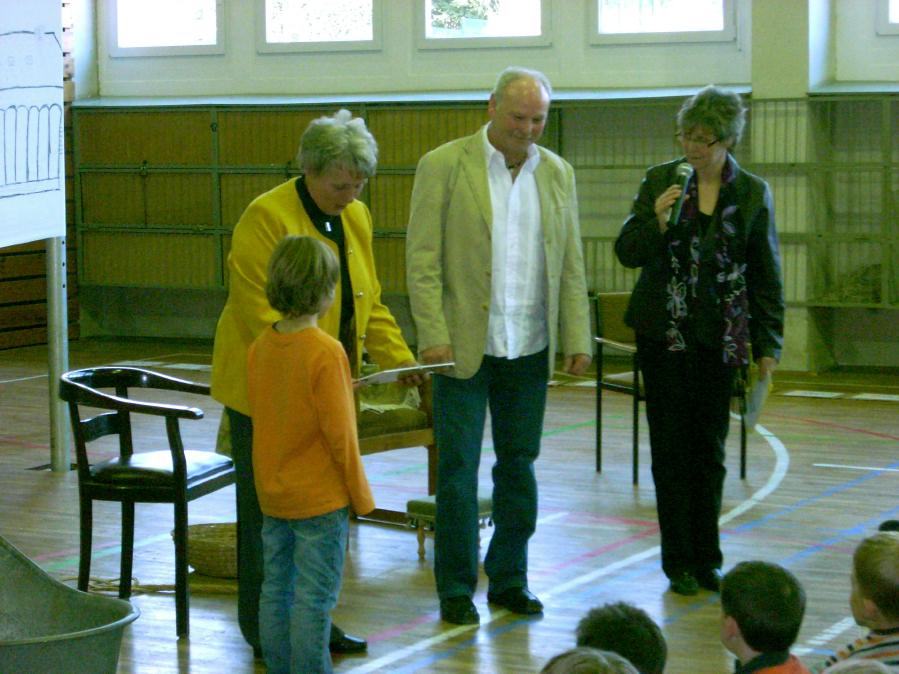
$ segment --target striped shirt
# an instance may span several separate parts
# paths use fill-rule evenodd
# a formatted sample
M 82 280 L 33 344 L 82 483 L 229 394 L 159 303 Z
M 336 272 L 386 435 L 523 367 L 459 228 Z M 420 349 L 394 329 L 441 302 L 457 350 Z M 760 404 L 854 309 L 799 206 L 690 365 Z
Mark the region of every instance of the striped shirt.
M 830 666 L 838 662 L 849 659 L 859 659 L 863 658 L 878 661 L 888 666 L 894 671 L 899 674 L 899 627 L 890 630 L 882 631 L 872 630 L 867 636 L 860 638 L 838 651 L 825 661 L 810 669 L 814 674 L 818 674 Z

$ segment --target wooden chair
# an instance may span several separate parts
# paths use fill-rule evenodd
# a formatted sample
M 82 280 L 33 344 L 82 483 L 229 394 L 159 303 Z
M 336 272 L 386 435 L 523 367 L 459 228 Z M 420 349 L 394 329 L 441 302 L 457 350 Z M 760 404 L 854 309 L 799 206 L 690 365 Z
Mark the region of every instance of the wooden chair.
M 121 502 L 121 559 L 119 597 L 127 599 L 131 593 L 135 502 L 170 503 L 174 504 L 174 531 L 176 578 L 176 628 L 179 638 L 189 634 L 189 612 L 187 502 L 234 483 L 235 475 L 231 459 L 208 451 L 184 450 L 179 423 L 181 419 L 202 419 L 203 411 L 195 407 L 144 401 L 129 398 L 129 389 L 153 389 L 202 395 L 209 395 L 210 386 L 170 377 L 143 369 L 127 367 L 100 367 L 71 371 L 61 376 L 59 396 L 68 403 L 75 441 L 80 501 L 80 553 L 78 589 L 87 591 L 90 572 L 93 516 L 92 505 L 94 500 Z M 132 414 L 164 417 L 169 449 L 135 452 L 132 431 Z M 87 444 L 106 436 L 118 436 L 118 456 L 91 465 Z M 109 410 L 88 418 L 82 418 L 82 407 Z M 108 394 L 99 389 L 111 389 Z
M 591 293 L 596 324 L 595 341 L 597 345 L 596 366 L 596 472 L 602 472 L 602 390 L 613 391 L 631 396 L 632 436 L 632 483 L 637 486 L 639 479 L 639 418 L 640 402 L 645 400 L 643 381 L 638 362 L 635 333 L 623 320 L 630 298 L 631 292 Z M 740 478 L 746 479 L 746 458 L 747 430 L 745 420 L 746 402 L 745 377 L 742 371 L 736 380 L 733 394 L 737 401 L 740 417 Z M 604 346 L 624 355 L 630 360 L 630 370 L 609 374 L 604 372 Z
M 358 414 L 358 428 L 360 452 L 363 456 L 398 449 L 414 447 L 424 447 L 427 453 L 428 472 L 427 483 L 428 495 L 435 495 L 436 489 L 438 456 L 433 427 L 431 381 L 427 380 L 419 389 L 421 403 L 418 408 L 391 409 L 381 413 L 362 411 Z M 406 525 L 408 520 L 406 511 L 376 508 L 373 512 L 360 519 L 396 524 Z

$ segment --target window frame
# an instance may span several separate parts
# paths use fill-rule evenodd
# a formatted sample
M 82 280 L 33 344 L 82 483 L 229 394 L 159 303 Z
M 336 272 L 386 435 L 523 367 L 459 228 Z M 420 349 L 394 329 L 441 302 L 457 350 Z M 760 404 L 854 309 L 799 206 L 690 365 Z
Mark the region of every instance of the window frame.
M 382 32 L 383 28 L 384 0 L 372 0 L 372 40 L 300 42 L 269 43 L 266 39 L 266 23 L 265 0 L 255 0 L 255 47 L 258 54 L 308 53 L 313 52 L 321 53 L 334 52 L 374 52 L 383 50 Z
M 223 55 L 226 50 L 226 15 L 224 5 L 224 0 L 215 0 L 216 24 L 216 44 L 204 45 L 184 45 L 149 47 L 119 47 L 118 42 L 118 0 L 112 0 L 106 5 L 108 9 L 106 19 L 108 46 L 107 50 L 111 58 L 130 57 L 152 57 L 208 55 Z
M 724 28 L 719 31 L 686 31 L 664 32 L 626 33 L 606 34 L 600 33 L 598 28 L 599 14 L 599 0 L 588 0 L 588 19 L 589 45 L 596 46 L 648 44 L 722 43 L 735 42 L 737 38 L 737 15 L 736 0 L 723 0 Z
M 899 35 L 899 23 L 891 23 L 889 19 L 889 10 L 890 0 L 878 0 L 876 10 L 876 35 L 891 36 Z
M 426 36 L 426 27 L 425 23 L 426 15 L 425 8 L 426 0 L 416 0 L 414 13 L 416 46 L 419 50 L 438 50 L 525 47 L 547 47 L 552 46 L 552 0 L 540 0 L 541 26 L 541 34 L 537 36 L 500 37 L 496 36 L 460 38 L 430 38 Z

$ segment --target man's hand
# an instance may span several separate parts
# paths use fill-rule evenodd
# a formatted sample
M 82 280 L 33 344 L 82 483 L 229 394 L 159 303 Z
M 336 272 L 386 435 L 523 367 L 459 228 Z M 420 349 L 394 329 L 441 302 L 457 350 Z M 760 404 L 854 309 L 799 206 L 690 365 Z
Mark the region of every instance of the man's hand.
M 452 346 L 448 344 L 446 345 L 438 345 L 421 351 L 420 356 L 422 361 L 426 364 L 431 364 L 449 362 L 454 361 Z
M 576 376 L 584 375 L 592 360 L 592 356 L 585 354 L 575 354 L 570 356 L 566 356 L 564 360 L 563 367 L 564 372 Z

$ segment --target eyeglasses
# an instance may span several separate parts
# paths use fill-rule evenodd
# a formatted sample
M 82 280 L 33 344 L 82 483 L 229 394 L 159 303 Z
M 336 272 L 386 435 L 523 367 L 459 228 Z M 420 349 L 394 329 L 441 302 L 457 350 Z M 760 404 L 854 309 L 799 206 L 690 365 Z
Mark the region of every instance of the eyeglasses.
M 711 147 L 720 142 L 719 138 L 710 139 L 703 137 L 697 137 L 689 134 L 677 133 L 675 136 L 676 140 L 682 143 L 688 143 L 707 147 Z

